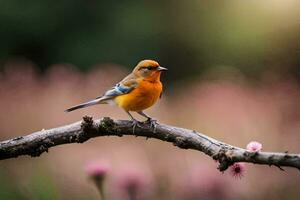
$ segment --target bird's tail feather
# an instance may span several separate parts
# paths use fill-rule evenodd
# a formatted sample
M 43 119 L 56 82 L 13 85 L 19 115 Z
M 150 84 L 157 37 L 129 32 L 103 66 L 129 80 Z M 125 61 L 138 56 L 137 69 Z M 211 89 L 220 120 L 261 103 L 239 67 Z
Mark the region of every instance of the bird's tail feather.
M 98 99 L 90 100 L 90 101 L 79 104 L 70 108 L 66 110 L 65 111 L 65 112 L 69 112 L 79 109 L 90 106 L 102 103 L 106 103 L 102 101 L 104 100 L 100 98 Z

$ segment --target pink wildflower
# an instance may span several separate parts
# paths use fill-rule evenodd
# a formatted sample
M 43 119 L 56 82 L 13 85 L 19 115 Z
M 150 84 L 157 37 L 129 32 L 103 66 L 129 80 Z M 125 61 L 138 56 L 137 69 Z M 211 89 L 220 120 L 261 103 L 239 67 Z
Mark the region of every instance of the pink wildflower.
M 251 152 L 257 152 L 261 150 L 262 148 L 262 144 L 258 142 L 254 141 L 252 141 L 247 145 L 246 149 Z
M 102 162 L 92 162 L 87 164 L 85 169 L 87 174 L 92 180 L 96 186 L 100 194 L 102 199 L 106 199 L 104 197 L 104 190 L 103 185 L 106 175 L 109 170 L 109 166 L 108 163 Z
M 96 178 L 94 177 L 100 177 L 104 178 L 104 177 L 107 173 L 109 169 L 109 165 L 106 163 L 96 162 L 92 162 L 87 164 L 85 169 L 87 174 L 89 175 L 87 176 L 94 178 L 92 177 Z
M 196 200 L 197 199 L 227 199 L 228 194 L 225 188 L 229 189 L 226 180 L 222 177 L 220 175 L 215 169 L 209 166 L 196 166 L 188 170 L 186 175 L 182 179 L 178 179 L 178 184 L 175 190 L 179 191 L 180 199 Z
M 246 169 L 245 168 L 245 164 L 243 163 L 238 162 L 240 163 L 234 163 L 231 167 L 230 165 L 230 169 L 231 175 L 235 178 L 239 178 L 241 179 L 244 175 Z
M 121 193 L 122 193 L 128 197 L 128 199 L 137 199 L 138 197 L 139 196 L 144 194 L 146 190 L 146 189 L 149 185 L 148 184 L 148 179 L 144 174 L 139 171 L 131 170 L 126 170 L 128 171 L 123 171 L 123 172 L 118 178 L 117 183 L 119 187 Z

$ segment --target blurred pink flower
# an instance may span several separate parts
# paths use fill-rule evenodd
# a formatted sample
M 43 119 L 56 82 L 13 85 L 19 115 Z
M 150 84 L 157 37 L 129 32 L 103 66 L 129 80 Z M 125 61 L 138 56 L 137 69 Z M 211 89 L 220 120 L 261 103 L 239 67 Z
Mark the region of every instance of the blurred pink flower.
M 239 163 L 234 163 L 231 167 L 230 165 L 230 169 L 231 175 L 235 178 L 239 178 L 241 179 L 244 175 L 246 169 L 245 168 L 245 164 L 243 163 L 237 162 Z
M 142 172 L 133 170 L 128 170 L 130 171 L 123 171 L 119 176 L 117 180 L 117 185 L 119 188 L 121 193 L 123 193 L 123 195 L 127 195 L 128 199 L 136 199 L 143 194 L 146 190 L 147 189 L 149 180 L 148 179 Z
M 101 196 L 101 199 L 104 200 L 105 198 L 104 190 L 103 185 L 106 175 L 110 168 L 108 163 L 104 162 L 97 162 L 93 161 L 93 162 L 88 163 L 85 168 L 87 175 L 92 179 L 98 190 Z
M 223 176 L 221 176 L 219 172 L 213 168 L 215 166 L 210 166 L 199 166 L 187 170 L 187 174 L 179 180 L 178 184 L 175 189 L 175 192 L 179 192 L 179 196 L 181 196 L 181 199 L 227 199 L 228 195 L 228 188 L 230 187 Z
M 109 167 L 108 163 L 102 162 L 91 162 L 87 164 L 85 168 L 86 172 L 87 173 L 89 177 L 101 177 L 105 178 L 104 177 L 107 173 L 108 172 L 110 167 Z
M 252 141 L 247 145 L 246 149 L 251 152 L 257 152 L 261 150 L 262 148 L 262 144 L 258 142 L 254 141 Z
M 124 174 L 124 175 L 119 181 L 120 186 L 125 189 L 136 188 L 134 189 L 139 189 L 143 187 L 145 183 L 144 178 L 141 174 L 135 173 L 129 172 L 131 173 Z

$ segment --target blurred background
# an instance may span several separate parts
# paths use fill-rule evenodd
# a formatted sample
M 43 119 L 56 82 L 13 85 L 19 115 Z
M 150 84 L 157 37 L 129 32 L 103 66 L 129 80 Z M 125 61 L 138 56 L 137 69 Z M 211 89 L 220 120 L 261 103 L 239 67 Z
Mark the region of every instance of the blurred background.
M 165 87 L 164 95 L 160 102 L 146 112 L 163 123 L 196 130 L 233 145 L 244 147 L 252 140 L 261 142 L 265 151 L 300 153 L 300 7 L 300 2 L 296 0 L 234 1 L 202 1 L 198 0 L 184 1 L 167 0 L 138 1 L 62 0 L 58 1 L 48 0 L 10 0 L 1 2 L 0 11 L 0 111 L 0 139 L 2 140 L 78 121 L 86 114 L 97 118 L 108 116 L 118 119 L 128 119 L 126 113 L 117 108 L 101 105 L 66 114 L 63 110 L 75 104 L 98 96 L 124 77 L 142 59 L 154 59 L 170 70 L 162 76 Z M 86 143 L 58 146 L 37 158 L 23 157 L 0 161 L 0 199 L 18 200 L 23 199 L 71 199 L 75 200 L 90 199 L 99 199 L 99 195 L 85 169 L 89 162 L 109 163 L 109 169 L 104 183 L 107 199 L 129 199 L 124 182 L 134 181 L 139 199 L 172 199 L 176 200 L 215 199 L 300 199 L 299 171 L 287 168 L 284 172 L 274 167 L 247 164 L 245 174 L 241 179 L 233 178 L 228 170 L 223 174 L 216 169 L 217 163 L 201 153 L 190 150 L 181 150 L 169 144 L 152 139 L 129 137 L 106 137 L 91 140 Z

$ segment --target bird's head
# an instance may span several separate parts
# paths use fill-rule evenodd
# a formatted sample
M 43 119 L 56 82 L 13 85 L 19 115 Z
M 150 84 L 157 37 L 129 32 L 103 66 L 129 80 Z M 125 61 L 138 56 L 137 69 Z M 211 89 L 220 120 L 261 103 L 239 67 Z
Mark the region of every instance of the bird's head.
M 161 67 L 158 62 L 157 62 L 153 60 L 141 60 L 134 69 L 133 72 L 137 77 L 140 77 L 151 81 L 155 81 L 160 79 L 160 75 L 162 71 L 167 71 L 167 68 Z

